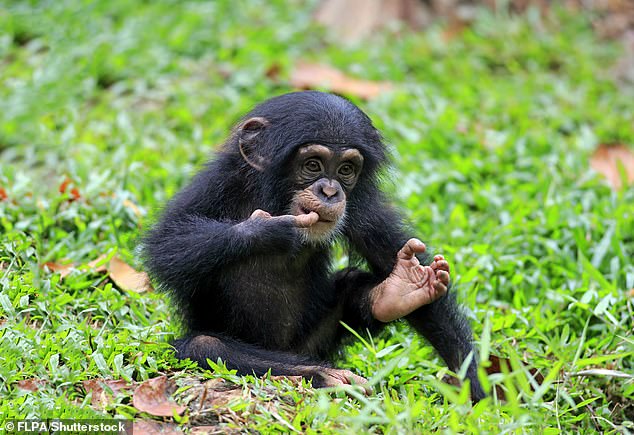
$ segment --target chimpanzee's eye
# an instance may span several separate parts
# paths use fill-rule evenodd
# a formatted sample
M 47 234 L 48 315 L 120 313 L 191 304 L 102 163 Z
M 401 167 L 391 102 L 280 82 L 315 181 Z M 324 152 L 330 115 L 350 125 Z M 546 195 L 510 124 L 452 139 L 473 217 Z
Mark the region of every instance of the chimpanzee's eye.
M 308 171 L 312 173 L 317 173 L 322 171 L 322 166 L 320 161 L 316 159 L 312 158 L 314 159 L 308 159 L 304 164 L 304 168 Z
M 354 175 L 355 170 L 353 165 L 352 164 L 346 163 L 339 167 L 338 174 L 344 177 L 349 177 L 353 175 Z

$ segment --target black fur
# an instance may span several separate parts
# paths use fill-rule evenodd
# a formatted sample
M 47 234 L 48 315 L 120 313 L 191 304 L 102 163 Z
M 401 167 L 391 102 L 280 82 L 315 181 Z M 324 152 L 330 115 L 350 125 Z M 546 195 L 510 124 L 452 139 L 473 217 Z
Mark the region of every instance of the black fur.
M 302 375 L 320 383 L 315 367 L 325 367 L 346 334 L 341 321 L 356 329 L 377 331 L 383 325 L 372 317 L 368 294 L 370 290 L 388 276 L 394 265 L 397 252 L 409 237 L 400 217 L 377 186 L 377 173 L 386 163 L 386 150 L 379 133 L 365 114 L 349 101 L 334 95 L 310 91 L 282 95 L 262 103 L 244 118 L 263 117 L 271 123 L 257 138 L 255 149 L 267 164 L 264 170 L 253 167 L 240 154 L 237 128 L 214 160 L 169 202 L 160 220 L 147 234 L 143 243 L 145 265 L 152 278 L 170 294 L 184 321 L 187 331 L 186 338 L 175 341 L 179 358 L 189 358 L 208 368 L 206 359 L 222 359 L 229 368 L 236 369 L 242 374 Z M 262 209 L 274 216 L 286 215 L 293 193 L 288 164 L 298 146 L 316 142 L 332 147 L 343 145 L 355 146 L 364 157 L 363 170 L 356 186 L 348 195 L 343 235 L 352 257 L 366 262 L 370 271 L 351 268 L 330 275 L 331 255 L 329 246 L 303 245 L 294 225 L 264 220 L 246 220 L 255 209 Z M 451 295 L 411 313 L 406 319 L 430 341 L 452 370 L 457 370 L 466 356 L 473 351 L 470 328 Z M 475 355 L 468 373 L 474 401 L 484 396 L 476 375 Z

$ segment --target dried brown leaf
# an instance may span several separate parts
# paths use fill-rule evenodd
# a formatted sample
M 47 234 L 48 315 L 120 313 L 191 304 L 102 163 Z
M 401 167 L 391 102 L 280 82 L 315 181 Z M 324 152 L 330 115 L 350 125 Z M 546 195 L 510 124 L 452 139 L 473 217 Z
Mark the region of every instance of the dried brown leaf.
M 208 407 L 222 407 L 234 400 L 242 398 L 242 389 L 237 386 L 231 389 L 227 389 L 217 390 L 206 386 L 200 398 L 201 407 L 207 408 Z
M 617 190 L 621 188 L 621 179 L 618 166 L 619 161 L 624 167 L 628 184 L 634 182 L 634 152 L 629 148 L 621 144 L 601 144 L 596 150 L 592 157 L 590 163 L 592 168 L 606 177 L 608 183 L 612 188 Z
M 199 390 L 197 401 L 197 408 L 200 409 L 212 408 L 224 406 L 235 399 L 242 398 L 242 388 L 238 385 L 226 381 L 218 378 L 205 382 Z
M 67 191 L 69 185 L 73 184 L 73 181 L 69 178 L 68 177 L 64 179 L 64 181 L 60 184 L 59 188 L 59 192 L 63 194 Z M 78 200 L 81 196 L 77 187 L 73 186 L 70 190 L 69 192 L 71 197 L 70 201 Z
M 153 290 L 147 273 L 137 271 L 118 257 L 113 257 L 110 261 L 108 266 L 109 276 L 118 287 L 123 290 L 133 291 L 139 293 Z
M 394 88 L 391 83 L 385 82 L 377 82 L 357 79 L 348 76 L 336 69 L 326 65 L 300 62 L 294 70 L 291 76 L 291 82 L 294 87 L 301 89 L 311 89 L 324 88 L 336 93 L 347 95 L 353 95 L 363 99 L 371 99 Z
M 149 379 L 138 386 L 135 390 L 133 396 L 133 406 L 140 411 L 146 412 L 152 415 L 159 416 L 170 417 L 176 414 L 182 415 L 185 411 L 186 407 L 178 404 L 170 399 L 167 393 L 167 389 L 169 382 L 166 376 L 160 376 L 160 377 Z
M 227 381 L 221 378 L 214 378 L 216 379 L 211 379 L 207 381 L 203 384 L 205 388 L 216 391 L 227 391 L 231 390 L 240 389 L 240 385 L 235 384 Z
M 26 379 L 17 381 L 17 387 L 22 390 L 33 392 L 38 391 L 40 387 L 44 386 L 46 384 L 45 380 L 35 378 Z
M 91 379 L 82 381 L 83 386 L 87 393 L 92 392 L 91 405 L 96 408 L 105 408 L 119 392 L 131 389 L 133 385 L 128 383 L 122 379 L 117 380 L 107 379 Z
M 107 258 L 107 254 L 102 254 L 95 259 L 86 264 L 80 267 L 83 269 L 89 269 L 97 273 L 107 272 L 107 264 L 104 260 Z
M 86 264 L 78 266 L 74 263 L 69 263 L 47 262 L 41 265 L 46 268 L 50 271 L 54 273 L 59 273 L 62 280 L 69 275 L 72 271 L 76 269 L 83 270 L 89 269 L 97 273 L 101 273 L 107 271 L 107 267 L 106 264 L 98 264 L 104 262 L 104 259 L 107 257 L 104 253 L 97 258 Z
M 68 186 L 72 181 L 70 178 L 66 177 L 62 183 L 60 185 L 58 189 L 60 193 L 65 193 Z
M 71 273 L 75 269 L 75 265 L 72 263 L 62 264 L 54 262 L 45 262 L 42 266 L 47 268 L 51 272 L 59 274 L 61 279 L 63 279 Z

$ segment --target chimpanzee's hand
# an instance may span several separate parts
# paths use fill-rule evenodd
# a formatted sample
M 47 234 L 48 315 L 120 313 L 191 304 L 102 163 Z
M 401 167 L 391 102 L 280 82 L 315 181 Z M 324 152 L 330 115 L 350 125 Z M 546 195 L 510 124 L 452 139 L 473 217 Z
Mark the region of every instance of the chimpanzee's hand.
M 272 222 L 278 222 L 291 223 L 295 226 L 301 228 L 306 228 L 311 226 L 315 224 L 319 221 L 319 215 L 313 211 L 307 214 L 295 215 L 272 216 L 271 214 L 265 211 L 260 209 L 256 209 L 251 215 L 249 219 L 253 219 L 260 218 L 268 220 Z
M 301 246 L 301 242 L 300 229 L 310 227 L 319 221 L 319 214 L 313 212 L 296 216 L 292 215 L 274 216 L 264 210 L 256 209 L 248 219 L 234 226 L 235 230 L 239 233 L 249 248 L 251 253 L 293 252 Z
M 409 239 L 397 254 L 397 262 L 388 278 L 373 289 L 371 294 L 372 308 L 372 314 L 379 321 L 388 322 L 405 316 L 422 306 L 435 301 L 446 293 L 449 283 L 449 265 L 442 255 L 437 255 L 430 266 L 421 265 L 415 254 L 425 252 L 426 247 L 419 239 Z

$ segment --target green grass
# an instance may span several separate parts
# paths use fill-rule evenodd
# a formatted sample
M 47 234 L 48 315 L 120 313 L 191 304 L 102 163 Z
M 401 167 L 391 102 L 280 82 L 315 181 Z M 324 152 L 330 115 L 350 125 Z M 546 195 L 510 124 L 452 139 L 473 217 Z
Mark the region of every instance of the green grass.
M 479 14 L 471 29 L 447 42 L 439 24 L 422 33 L 381 33 L 355 46 L 342 46 L 311 22 L 312 1 L 191 2 L 61 1 L 11 2 L 0 5 L 0 184 L 9 198 L 0 202 L 0 419 L 34 417 L 113 417 L 150 419 L 133 408 L 130 391 L 119 395 L 103 409 L 90 408 L 91 396 L 82 387 L 83 379 L 108 378 L 139 382 L 166 372 L 181 387 L 175 397 L 185 402 L 188 389 L 203 379 L 220 377 L 241 385 L 243 396 L 203 416 L 191 409 L 176 421 L 182 425 L 210 423 L 262 431 L 414 433 L 431 431 L 503 433 L 634 432 L 634 379 L 594 375 L 574 376 L 584 369 L 603 368 L 634 374 L 633 297 L 627 292 L 634 287 L 634 188 L 613 192 L 589 168 L 589 157 L 598 143 L 634 143 L 634 91 L 611 82 L 609 68 L 619 56 L 618 46 L 595 38 L 587 16 L 555 10 L 547 17 Z M 291 89 L 288 79 L 294 64 L 304 59 L 327 63 L 362 78 L 393 81 L 397 90 L 368 102 L 357 101 L 383 132 L 393 151 L 395 168 L 388 186 L 424 240 L 449 257 L 460 296 L 469 310 L 484 365 L 492 353 L 512 362 L 502 373 L 481 376 L 485 385 L 506 390 L 507 402 L 491 397 L 472 408 L 465 390 L 440 382 L 446 369 L 426 343 L 398 322 L 372 341 L 350 345 L 339 362 L 372 380 L 375 394 L 317 391 L 279 379 L 240 378 L 221 368 L 214 374 L 175 360 L 166 342 L 178 332 L 162 294 L 120 291 L 102 274 L 78 271 L 63 279 L 39 266 L 49 261 L 85 264 L 103 254 L 116 254 L 135 264 L 137 238 L 159 207 L 202 165 L 241 114 L 258 102 Z M 20 390 L 16 382 L 33 378 L 45 381 L 36 393 Z M 82 197 L 77 200 L 57 189 L 68 176 Z M 546 378 L 541 385 L 532 384 L 527 369 L 535 367 Z M 265 74 L 273 65 L 281 68 L 277 81 Z

